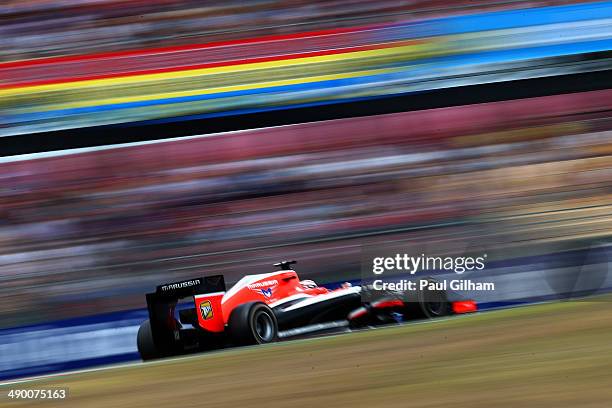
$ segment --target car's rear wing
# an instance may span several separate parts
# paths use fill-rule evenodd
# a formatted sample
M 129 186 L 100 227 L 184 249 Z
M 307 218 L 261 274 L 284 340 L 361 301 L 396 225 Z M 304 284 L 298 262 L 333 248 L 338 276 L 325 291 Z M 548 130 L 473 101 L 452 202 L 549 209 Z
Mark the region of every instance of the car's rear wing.
M 164 284 L 157 286 L 155 292 L 146 294 L 146 299 L 152 336 L 156 347 L 160 350 L 166 350 L 171 354 L 176 340 L 178 340 L 180 324 L 175 318 L 175 308 L 178 301 L 183 298 L 193 297 L 195 303 L 198 303 L 198 298 L 202 295 L 216 293 L 224 293 L 226 289 L 223 275 L 212 275 L 214 276 L 201 277 L 188 280 Z
M 154 295 L 160 298 L 171 298 L 178 299 L 205 293 L 225 291 L 224 275 L 214 275 L 211 276 L 196 278 L 188 280 L 164 284 L 157 286 Z

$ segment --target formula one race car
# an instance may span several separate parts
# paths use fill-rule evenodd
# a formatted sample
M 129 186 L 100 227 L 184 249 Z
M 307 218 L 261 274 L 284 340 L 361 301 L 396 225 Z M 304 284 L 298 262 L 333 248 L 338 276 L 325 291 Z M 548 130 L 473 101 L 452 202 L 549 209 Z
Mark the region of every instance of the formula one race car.
M 408 299 L 395 293 L 385 293 L 374 300 L 363 295 L 369 288 L 344 284 L 334 291 L 320 286 L 310 280 L 299 280 L 297 273 L 290 267 L 296 261 L 284 261 L 273 265 L 280 268 L 277 272 L 245 276 L 227 291 L 222 274 L 161 285 L 156 288 L 156 292 L 146 295 L 149 319 L 140 326 L 137 337 L 138 350 L 143 360 L 233 346 L 269 343 L 285 338 L 299 336 L 342 328 L 355 328 L 387 324 L 415 318 L 428 318 L 476 311 L 476 304 L 469 300 L 450 301 L 447 292 L 437 291 L 415 293 Z M 187 308 L 177 304 L 179 300 L 188 297 L 194 299 Z

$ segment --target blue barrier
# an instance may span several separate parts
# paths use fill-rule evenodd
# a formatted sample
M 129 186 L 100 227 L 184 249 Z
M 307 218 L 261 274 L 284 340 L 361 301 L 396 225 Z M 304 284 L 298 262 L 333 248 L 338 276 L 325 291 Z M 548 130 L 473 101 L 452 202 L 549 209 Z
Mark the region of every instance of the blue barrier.
M 47 323 L 0 330 L 0 380 L 37 375 L 132 360 L 139 358 L 136 347 L 135 338 L 140 323 L 148 318 L 146 309 L 136 310 L 62 320 Z

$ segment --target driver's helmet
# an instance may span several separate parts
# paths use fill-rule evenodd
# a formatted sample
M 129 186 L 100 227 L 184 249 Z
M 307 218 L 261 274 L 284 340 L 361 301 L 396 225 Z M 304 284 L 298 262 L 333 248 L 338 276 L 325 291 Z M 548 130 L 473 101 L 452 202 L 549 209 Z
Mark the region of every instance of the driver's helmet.
M 312 288 L 316 288 L 319 286 L 312 280 L 301 280 L 300 283 L 302 287 L 308 289 Z

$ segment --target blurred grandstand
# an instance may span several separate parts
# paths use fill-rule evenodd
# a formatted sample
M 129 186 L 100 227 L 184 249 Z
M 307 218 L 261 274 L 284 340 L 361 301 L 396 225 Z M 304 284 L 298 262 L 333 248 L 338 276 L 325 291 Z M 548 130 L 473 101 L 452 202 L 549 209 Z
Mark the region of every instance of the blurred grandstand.
M 222 271 L 233 282 L 252 267 L 265 273 L 271 261 L 289 256 L 300 258 L 302 274 L 325 281 L 355 278 L 359 270 L 360 245 L 403 239 L 431 242 L 450 239 L 500 241 L 507 248 L 554 241 L 563 249 L 578 247 L 578 240 L 594 241 L 610 235 L 612 126 L 610 111 L 611 90 L 590 92 L 424 111 L 314 123 L 77 152 L 6 157 L 0 165 L 2 206 L 0 273 L 2 326 L 140 307 L 144 291 L 160 282 Z

